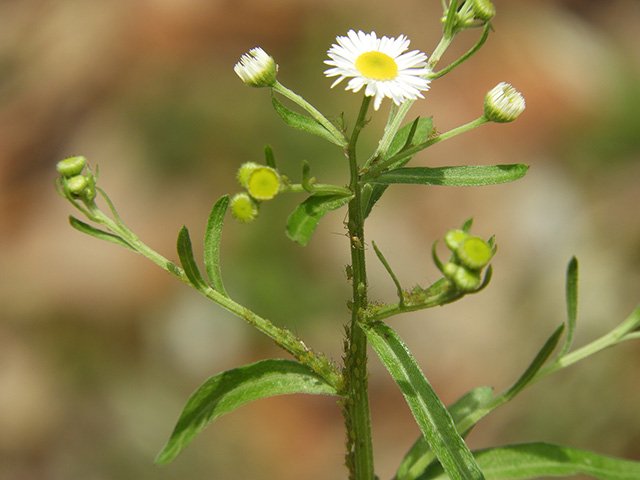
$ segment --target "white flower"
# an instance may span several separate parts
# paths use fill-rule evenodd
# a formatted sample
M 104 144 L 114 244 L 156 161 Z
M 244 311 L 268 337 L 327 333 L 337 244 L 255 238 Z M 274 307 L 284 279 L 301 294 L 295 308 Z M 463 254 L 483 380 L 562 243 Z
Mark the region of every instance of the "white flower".
M 361 31 L 350 30 L 346 36 L 337 36 L 337 44 L 332 45 L 328 52 L 330 59 L 323 62 L 333 67 L 324 72 L 327 77 L 340 76 L 331 86 L 332 88 L 346 78 L 352 77 L 345 89 L 357 92 L 366 86 L 364 95 L 374 97 L 374 109 L 378 109 L 384 97 L 391 98 L 397 106 L 409 99 L 424 98 L 420 92 L 429 89 L 430 80 L 422 78 L 430 72 L 426 62 L 427 56 L 417 50 L 406 52 L 410 42 L 404 35 L 394 38 L 382 37 L 378 39 L 375 32 L 366 34 Z
M 522 95 L 511 85 L 502 81 L 495 87 L 486 94 L 484 105 L 485 116 L 493 122 L 502 123 L 510 122 L 516 119 L 525 109 L 525 101 Z
M 234 70 L 244 83 L 250 86 L 257 87 L 264 87 L 273 85 L 275 81 L 278 67 L 273 58 L 269 55 L 260 47 L 255 47 L 241 57 L 240 61 L 234 66 Z

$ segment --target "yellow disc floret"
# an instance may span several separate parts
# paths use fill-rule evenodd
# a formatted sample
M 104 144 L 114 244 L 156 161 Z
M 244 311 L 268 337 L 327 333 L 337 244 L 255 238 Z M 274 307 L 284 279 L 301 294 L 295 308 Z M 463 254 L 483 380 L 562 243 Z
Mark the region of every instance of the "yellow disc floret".
M 394 59 L 384 53 L 377 51 L 371 51 L 360 54 L 355 62 L 355 66 L 362 75 L 370 79 L 382 81 L 395 79 L 398 72 L 398 66 Z

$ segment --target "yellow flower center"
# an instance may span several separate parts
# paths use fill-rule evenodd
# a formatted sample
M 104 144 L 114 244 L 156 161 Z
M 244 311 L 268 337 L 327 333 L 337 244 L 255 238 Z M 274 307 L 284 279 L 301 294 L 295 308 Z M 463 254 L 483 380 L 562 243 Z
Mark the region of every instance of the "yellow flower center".
M 394 59 L 384 53 L 376 51 L 362 53 L 355 61 L 355 65 L 362 75 L 370 79 L 383 81 L 386 80 L 390 80 L 396 77 L 398 72 L 398 67 Z

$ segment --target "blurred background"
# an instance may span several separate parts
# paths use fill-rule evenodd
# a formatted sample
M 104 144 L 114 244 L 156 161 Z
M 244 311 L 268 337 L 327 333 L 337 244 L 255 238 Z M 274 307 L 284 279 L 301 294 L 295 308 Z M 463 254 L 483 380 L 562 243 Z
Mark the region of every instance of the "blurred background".
M 333 398 L 292 396 L 263 400 L 246 406 L 214 423 L 173 463 L 162 468 L 152 465 L 190 393 L 211 375 L 244 363 L 286 355 L 242 322 L 209 303 L 142 257 L 74 231 L 66 221 L 76 211 L 54 191 L 55 163 L 78 153 L 100 168 L 99 185 L 110 194 L 125 222 L 151 247 L 175 260 L 175 236 L 186 223 L 199 253 L 208 211 L 219 196 L 240 190 L 233 177 L 242 161 L 262 161 L 264 144 L 271 144 L 282 172 L 297 180 L 302 160 L 308 160 L 319 182 L 346 184 L 346 166 L 338 148 L 284 126 L 271 109 L 267 91 L 247 88 L 231 69 L 245 51 L 260 45 L 280 64 L 279 80 L 333 117 L 355 118 L 361 97 L 336 87 L 323 74 L 327 47 L 350 28 L 393 36 L 407 34 L 413 47 L 430 53 L 441 37 L 441 1 L 424 1 L 179 0 L 43 1 L 0 1 L 0 477 L 4 480 L 218 479 L 344 479 L 342 415 Z M 527 163 L 529 174 L 517 183 L 481 188 L 391 187 L 368 219 L 368 241 L 375 240 L 406 287 L 430 284 L 440 276 L 430 260 L 430 244 L 473 215 L 473 232 L 486 238 L 495 233 L 499 248 L 489 289 L 450 306 L 391 319 L 446 405 L 478 385 L 506 388 L 517 378 L 564 316 L 564 275 L 572 254 L 580 259 L 579 346 L 605 333 L 629 315 L 640 298 L 640 3 L 633 1 L 496 0 L 495 31 L 479 54 L 434 84 L 426 99 L 416 103 L 410 116 L 433 116 L 438 131 L 445 131 L 481 116 L 484 94 L 502 80 L 512 83 L 526 97 L 527 109 L 513 125 L 488 125 L 417 155 L 412 165 Z M 343 269 L 349 260 L 343 210 L 329 214 L 305 249 L 291 243 L 283 234 L 287 216 L 303 196 L 281 196 L 263 207 L 259 219 L 248 227 L 228 219 L 223 236 L 222 268 L 228 291 L 241 303 L 300 334 L 309 345 L 339 362 L 349 289 Z M 629 342 L 545 379 L 483 421 L 468 439 L 472 449 L 515 442 L 550 441 L 640 461 L 640 344 Z M 404 400 L 379 362 L 372 357 L 370 382 L 377 473 L 389 479 L 418 433 Z M 394 301 L 394 286 L 369 250 L 372 299 Z M 363 135 L 362 156 L 374 149 L 390 104 L 386 101 Z M 478 30 L 461 34 L 440 63 L 441 68 L 474 44 Z

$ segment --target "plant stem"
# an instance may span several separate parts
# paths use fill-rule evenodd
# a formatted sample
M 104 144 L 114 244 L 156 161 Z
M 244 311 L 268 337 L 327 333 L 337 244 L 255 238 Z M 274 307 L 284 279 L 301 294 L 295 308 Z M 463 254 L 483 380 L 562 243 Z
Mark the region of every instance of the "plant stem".
M 353 275 L 353 296 L 351 322 L 345 347 L 344 375 L 346 392 L 344 407 L 347 431 L 347 465 L 350 470 L 350 480 L 375 480 L 368 391 L 367 354 L 367 341 L 364 332 L 360 327 L 361 316 L 367 306 L 367 281 L 364 244 L 364 218 L 362 212 L 362 200 L 360 178 L 355 149 L 359 133 L 366 122 L 365 117 L 372 97 L 364 97 L 362 105 L 348 145 L 345 151 L 349 159 L 350 175 L 350 187 L 354 195 L 348 206 L 348 227 Z
M 302 97 L 286 87 L 277 81 L 272 85 L 272 89 L 297 104 L 304 109 L 321 125 L 334 137 L 340 146 L 347 147 L 347 142 L 343 134 L 321 113 Z
M 202 289 L 190 281 L 183 269 L 154 250 L 141 241 L 118 217 L 113 206 L 107 196 L 103 194 L 117 220 L 113 220 L 103 213 L 94 203 L 87 205 L 87 210 L 81 209 L 93 221 L 106 227 L 113 233 L 118 236 L 135 251 L 146 257 L 168 272 L 195 288 L 205 296 L 236 316 L 243 319 L 258 330 L 272 339 L 279 347 L 293 355 L 296 359 L 310 367 L 313 371 L 323 378 L 339 392 L 343 387 L 343 383 L 337 368 L 323 355 L 316 353 L 312 350 L 290 330 L 275 325 L 271 321 L 260 316 L 221 293 L 210 287 Z

